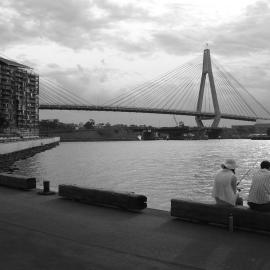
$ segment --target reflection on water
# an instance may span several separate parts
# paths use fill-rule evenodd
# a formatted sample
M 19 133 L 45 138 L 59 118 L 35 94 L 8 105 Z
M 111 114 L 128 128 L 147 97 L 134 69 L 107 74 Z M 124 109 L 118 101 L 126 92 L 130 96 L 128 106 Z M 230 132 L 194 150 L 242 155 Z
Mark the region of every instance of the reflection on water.
M 269 159 L 269 151 L 270 141 L 240 140 L 175 141 L 162 141 L 87 142 L 65 143 L 49 151 L 43 152 L 25 160 L 17 161 L 16 166 L 21 174 L 35 176 L 40 184 L 45 179 L 51 181 L 51 186 L 57 187 L 58 184 L 75 184 L 88 187 L 99 187 L 121 191 L 129 191 L 144 194 L 148 197 L 148 207 L 169 210 L 171 198 L 186 198 L 203 201 L 212 201 L 211 193 L 213 178 L 221 163 L 228 158 L 235 158 L 239 164 L 236 174 L 239 179 L 252 167 L 257 168 L 263 159 Z M 242 182 L 242 196 L 246 198 L 250 183 L 250 176 L 255 169 L 251 169 L 250 173 Z

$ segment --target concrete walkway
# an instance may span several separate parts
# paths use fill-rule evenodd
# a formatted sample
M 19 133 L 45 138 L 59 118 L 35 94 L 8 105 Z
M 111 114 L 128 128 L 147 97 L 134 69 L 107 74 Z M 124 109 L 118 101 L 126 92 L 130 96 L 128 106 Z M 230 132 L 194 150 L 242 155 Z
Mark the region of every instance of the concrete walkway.
M 177 269 L 190 270 L 201 269 L 270 270 L 270 236 L 237 231 L 232 234 L 223 228 L 189 223 L 172 218 L 168 212 L 148 209 L 140 213 L 132 213 L 114 209 L 85 205 L 59 198 L 58 195 L 48 196 L 37 195 L 36 191 L 23 192 L 0 187 L 0 269 L 7 270 L 32 270 L 73 269 L 78 270 L 91 269 L 95 270 L 104 269 L 125 269 L 129 270 L 138 269 Z

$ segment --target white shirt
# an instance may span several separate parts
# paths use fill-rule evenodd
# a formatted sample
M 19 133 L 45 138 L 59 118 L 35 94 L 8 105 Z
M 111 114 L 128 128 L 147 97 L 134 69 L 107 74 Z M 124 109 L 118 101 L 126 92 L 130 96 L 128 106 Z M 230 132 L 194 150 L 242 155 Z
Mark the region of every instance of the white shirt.
M 269 203 L 270 201 L 270 171 L 266 169 L 260 169 L 259 171 L 254 174 L 252 178 L 252 182 L 249 193 L 248 200 L 250 202 L 260 204 Z
M 233 190 L 232 185 L 232 180 L 236 181 L 236 178 L 234 174 L 231 170 L 227 169 L 223 169 L 216 175 L 215 179 L 212 194 L 213 197 L 228 203 L 232 205 L 235 205 L 236 201 L 236 195 Z

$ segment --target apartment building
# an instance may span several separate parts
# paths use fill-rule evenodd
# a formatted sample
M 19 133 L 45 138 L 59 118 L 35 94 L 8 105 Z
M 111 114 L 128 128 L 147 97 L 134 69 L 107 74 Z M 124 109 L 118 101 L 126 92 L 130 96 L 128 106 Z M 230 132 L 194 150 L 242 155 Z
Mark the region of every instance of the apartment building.
M 0 57 L 0 132 L 1 136 L 21 136 L 25 137 L 38 135 L 39 111 L 39 76 L 33 72 L 32 68 L 26 66 L 10 60 Z

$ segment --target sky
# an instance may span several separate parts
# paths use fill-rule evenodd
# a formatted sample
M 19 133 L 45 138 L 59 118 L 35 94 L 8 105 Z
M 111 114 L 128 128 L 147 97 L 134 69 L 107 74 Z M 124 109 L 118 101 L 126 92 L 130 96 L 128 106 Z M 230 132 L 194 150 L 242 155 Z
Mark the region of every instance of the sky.
M 183 64 L 197 56 L 202 55 L 207 42 L 213 56 L 248 89 L 266 108 L 270 111 L 270 97 L 269 88 L 270 82 L 269 55 L 270 45 L 270 1 L 244 0 L 147 0 L 46 0 L 1 0 L 0 5 L 0 55 L 31 66 L 41 76 L 59 83 L 93 104 L 101 104 L 125 91 Z M 57 118 L 64 122 L 84 122 L 91 118 L 99 122 L 160 125 L 174 125 L 173 116 L 140 114 L 93 112 L 64 112 L 40 111 L 40 119 Z M 187 124 L 195 124 L 193 117 L 177 116 L 177 121 L 183 120 Z M 228 125 L 224 120 L 221 125 Z

